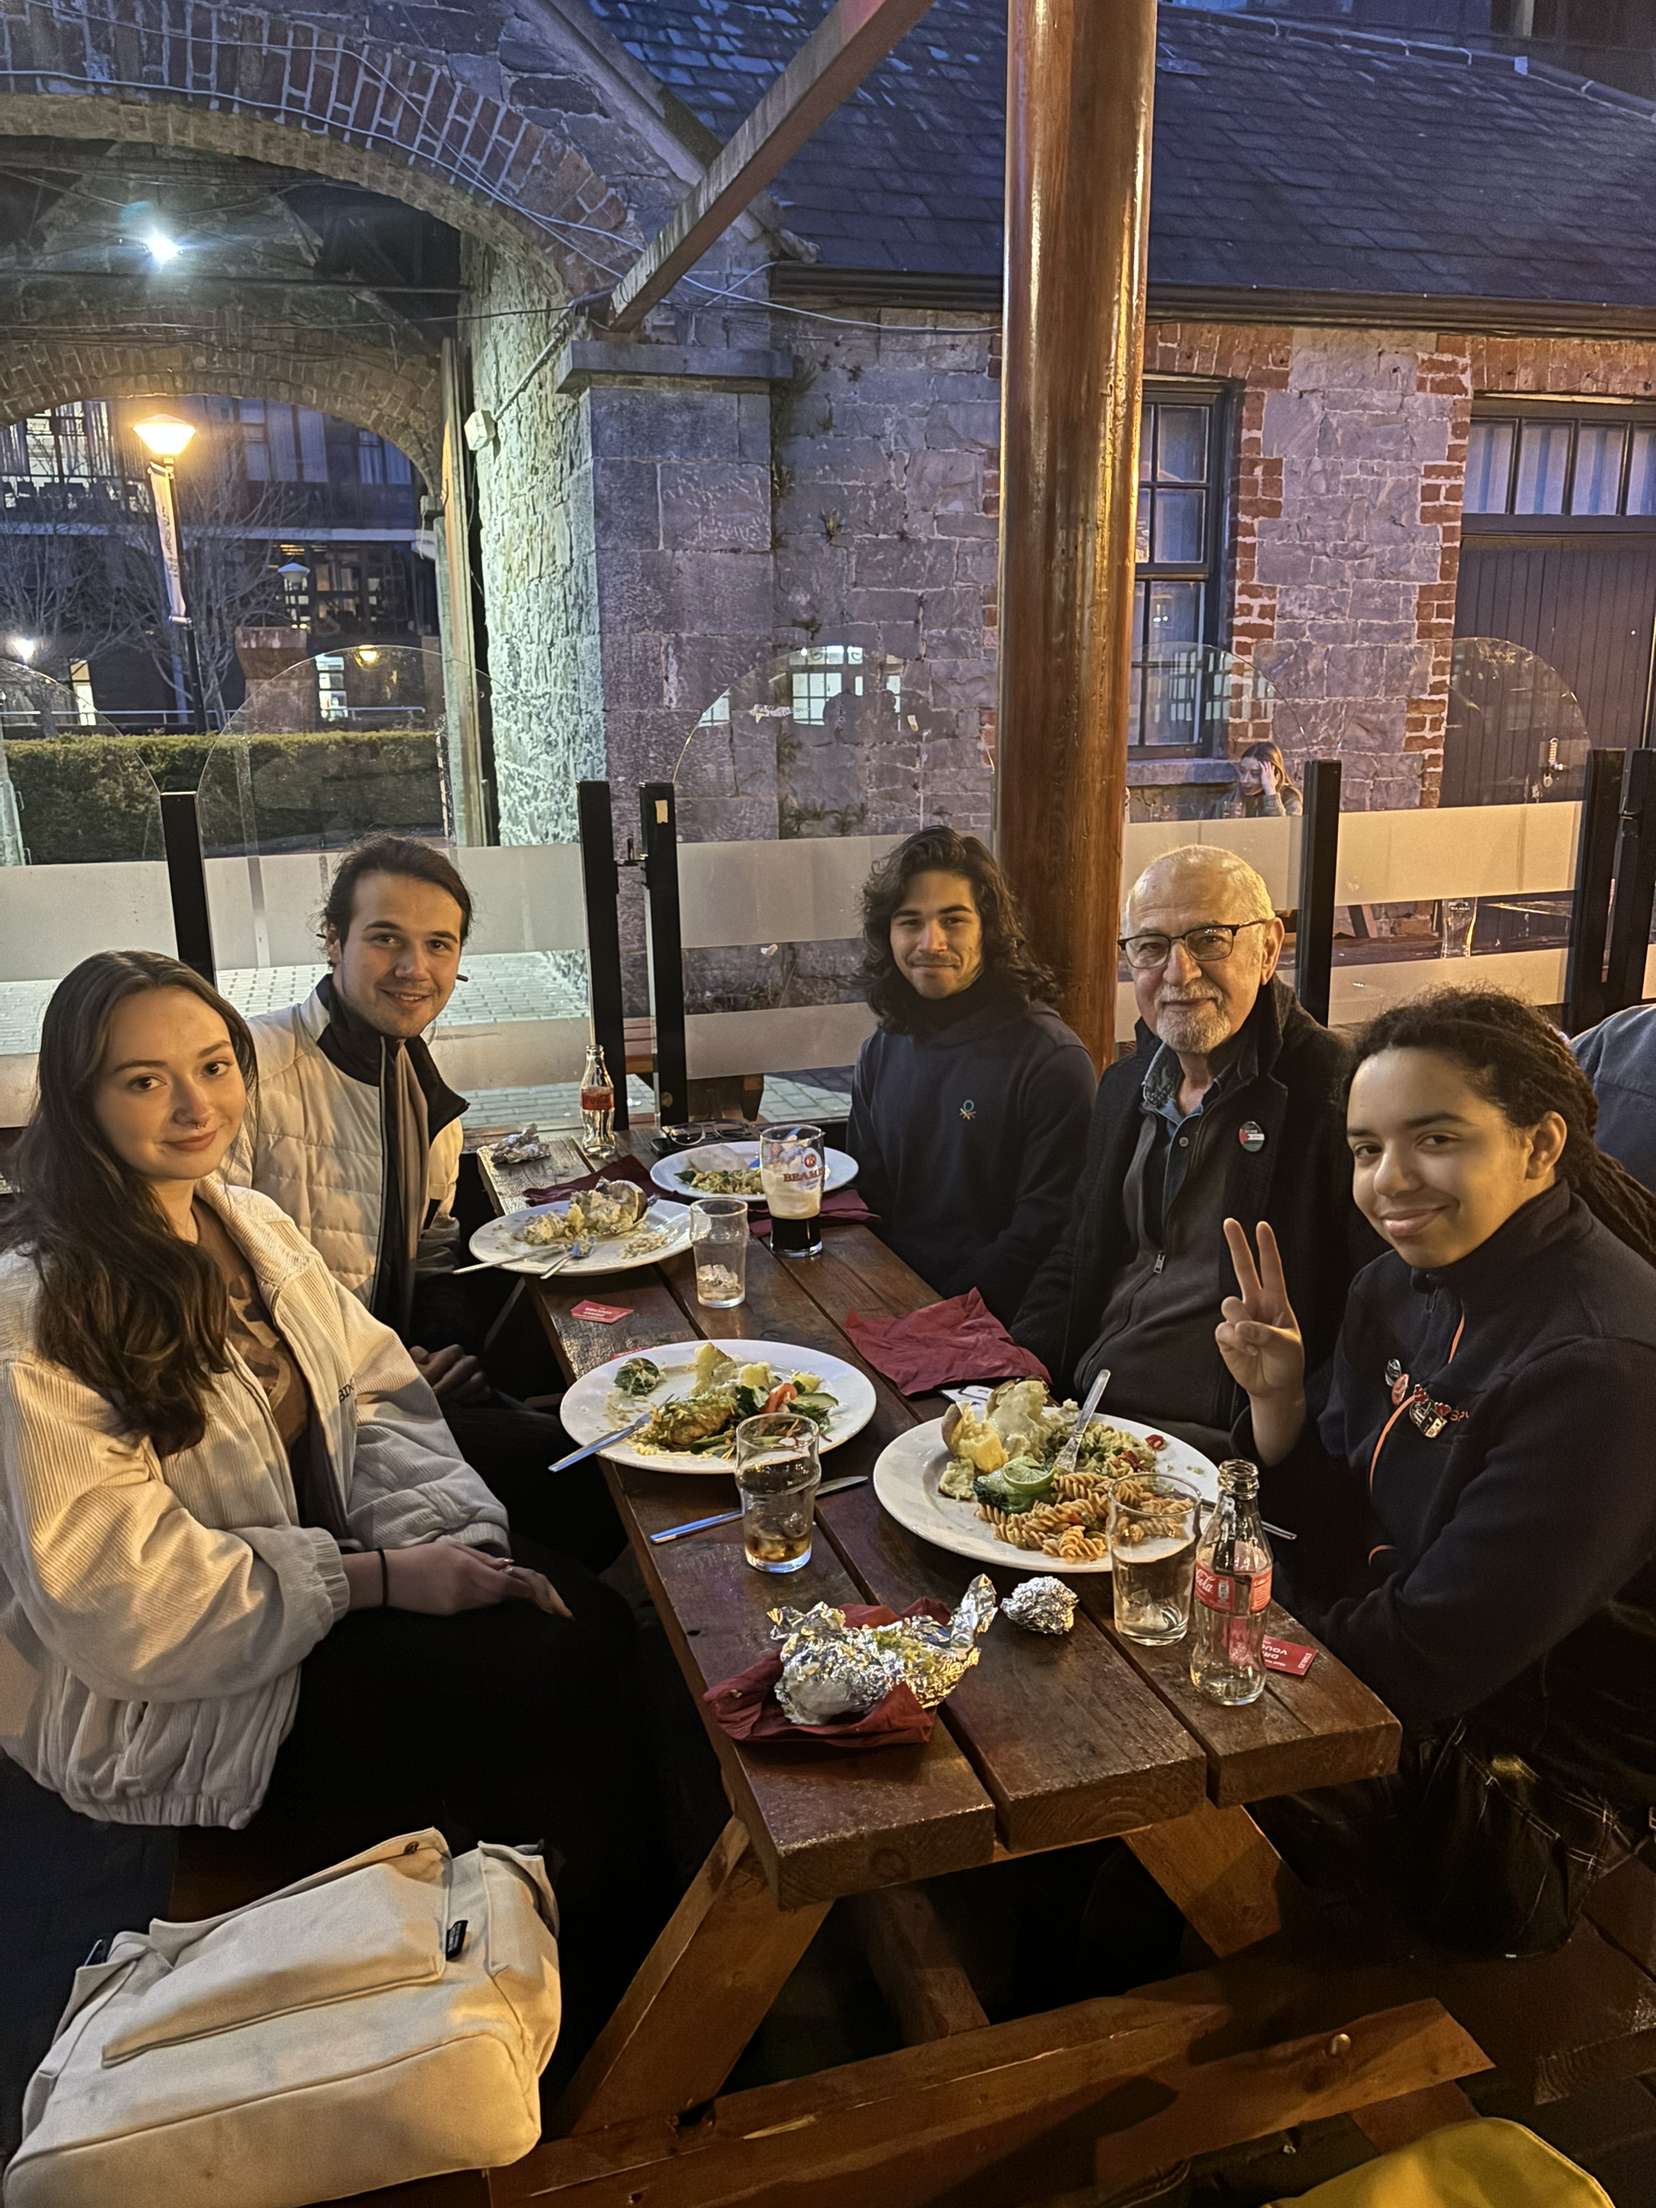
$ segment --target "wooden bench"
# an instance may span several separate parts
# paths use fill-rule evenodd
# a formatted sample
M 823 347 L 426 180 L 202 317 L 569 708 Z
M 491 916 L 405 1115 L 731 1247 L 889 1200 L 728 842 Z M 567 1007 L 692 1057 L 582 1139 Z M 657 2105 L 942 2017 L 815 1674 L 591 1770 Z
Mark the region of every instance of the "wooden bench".
M 765 1079 L 763 1073 L 690 1079 L 686 1117 L 690 1119 L 757 1121 L 761 1113 Z M 649 1017 L 634 1017 L 624 1023 L 626 1075 L 653 1082 L 655 1068 L 654 1023 Z

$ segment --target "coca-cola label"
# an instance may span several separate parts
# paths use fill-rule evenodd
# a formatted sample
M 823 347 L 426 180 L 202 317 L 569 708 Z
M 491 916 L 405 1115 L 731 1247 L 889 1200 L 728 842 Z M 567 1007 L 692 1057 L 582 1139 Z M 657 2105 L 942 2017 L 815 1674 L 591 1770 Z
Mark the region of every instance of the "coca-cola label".
M 1209 1565 L 1199 1561 L 1195 1568 L 1195 1596 L 1206 1608 L 1229 1613 L 1238 1611 L 1257 1612 L 1264 1610 L 1271 1601 L 1272 1571 L 1270 1565 L 1257 1574 L 1233 1574 L 1217 1572 Z
M 608 1109 L 614 1105 L 614 1089 L 607 1084 L 599 1087 L 583 1086 L 580 1095 L 580 1107 L 582 1111 Z

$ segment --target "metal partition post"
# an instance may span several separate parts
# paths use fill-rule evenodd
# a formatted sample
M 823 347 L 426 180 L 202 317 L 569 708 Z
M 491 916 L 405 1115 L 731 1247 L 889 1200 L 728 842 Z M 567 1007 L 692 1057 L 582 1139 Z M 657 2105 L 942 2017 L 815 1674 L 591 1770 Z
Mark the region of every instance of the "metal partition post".
M 648 911 L 648 961 L 650 1000 L 653 1018 L 657 1116 L 659 1124 L 681 1123 L 688 1117 L 688 1087 L 679 881 L 673 784 L 654 781 L 641 787 L 641 846 Z
M 576 786 L 592 1020 L 595 1040 L 603 1051 L 615 1092 L 615 1127 L 620 1130 L 628 1129 L 624 1006 L 618 912 L 619 875 L 615 857 L 610 786 L 606 780 L 583 780 Z
M 1341 767 L 1337 759 L 1309 761 L 1305 779 L 1295 960 L 1295 990 L 1300 1002 L 1313 1017 L 1326 1024 L 1330 1007 L 1335 896 L 1340 822 Z
M 1611 880 L 1614 866 L 1620 790 L 1626 755 L 1622 750 L 1592 749 L 1587 757 L 1576 859 L 1574 891 L 1566 968 L 1564 1025 L 1569 1033 L 1577 1033 L 1605 1015 L 1604 971 Z
M 1640 748 L 1628 756 L 1621 806 L 1604 1010 L 1608 1014 L 1642 1001 L 1656 881 L 1656 753 Z
M 161 817 L 178 958 L 211 983 L 216 983 L 216 967 L 195 790 L 160 792 Z

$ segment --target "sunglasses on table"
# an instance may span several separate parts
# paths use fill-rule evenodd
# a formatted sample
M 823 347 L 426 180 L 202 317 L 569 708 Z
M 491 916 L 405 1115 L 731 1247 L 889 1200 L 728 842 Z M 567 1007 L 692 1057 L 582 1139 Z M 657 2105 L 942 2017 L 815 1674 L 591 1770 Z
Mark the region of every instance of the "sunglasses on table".
M 1223 963 L 1231 956 L 1237 935 L 1245 929 L 1271 924 L 1267 918 L 1238 923 L 1208 923 L 1171 935 L 1150 933 L 1118 938 L 1119 947 L 1134 971 L 1150 971 L 1164 966 L 1171 957 L 1174 943 L 1181 943 L 1195 963 L 1205 966 Z

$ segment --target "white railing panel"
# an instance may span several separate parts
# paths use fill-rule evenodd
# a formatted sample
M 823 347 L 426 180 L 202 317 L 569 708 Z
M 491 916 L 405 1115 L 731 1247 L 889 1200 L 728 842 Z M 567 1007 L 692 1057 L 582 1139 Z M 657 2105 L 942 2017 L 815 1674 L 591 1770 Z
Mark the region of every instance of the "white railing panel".
M 1563 1000 L 1566 953 L 1562 948 L 1541 948 L 1458 959 L 1413 958 L 1381 963 L 1335 964 L 1331 977 L 1330 1024 L 1335 1027 L 1359 1025 L 1388 1006 L 1442 986 L 1499 987 L 1540 1005 L 1558 1004 Z M 1116 1004 L 1117 1042 L 1127 1041 L 1134 1032 L 1137 1014 L 1132 984 L 1119 983 Z M 1646 967 L 1648 993 L 1656 979 L 1656 955 L 1654 951 Z
M 762 1072 L 776 1073 L 850 1065 L 873 1026 L 873 1015 L 864 1004 L 852 1003 L 699 1014 L 686 1018 L 687 1073 L 694 1078 Z
M 462 1095 L 500 1088 L 522 1088 L 580 1081 L 587 1039 L 587 1022 L 583 1019 L 512 1020 L 458 1027 L 441 1023 L 432 1038 L 432 1053 L 444 1077 Z
M 531 951 L 584 952 L 586 947 L 584 901 L 579 847 L 574 844 L 459 848 L 453 856 L 476 901 L 474 928 L 466 949 L 479 953 Z
M 722 843 L 686 843 L 679 846 L 682 938 L 688 948 L 738 947 L 775 942 L 823 941 L 854 937 L 860 933 L 860 897 L 863 884 L 876 862 L 903 840 L 895 835 Z
M 1574 801 L 1373 813 L 1355 812 L 1342 815 L 1335 894 L 1338 902 L 1352 904 L 1565 891 L 1573 884 L 1580 806 Z
M 175 942 L 170 894 L 165 863 L 157 860 L 0 868 L 0 982 L 61 977 L 96 950 L 145 948 L 173 953 Z
M 1123 894 L 1152 861 L 1177 848 L 1195 844 L 1218 847 L 1238 854 L 1263 876 L 1273 901 L 1282 910 L 1296 902 L 1303 821 L 1297 818 L 1181 820 L 1129 824 L 1125 832 L 1122 871 Z

